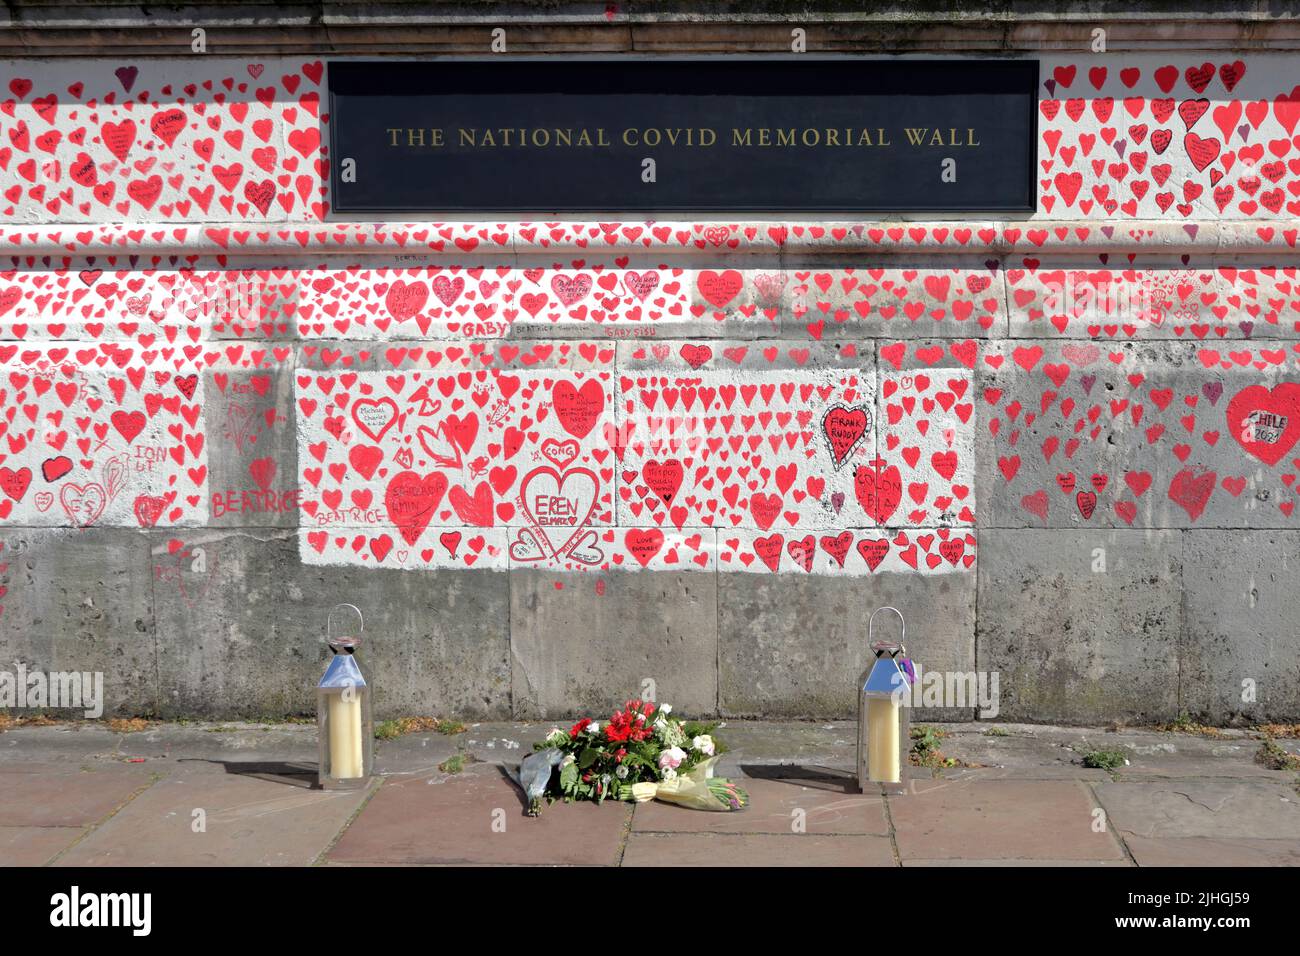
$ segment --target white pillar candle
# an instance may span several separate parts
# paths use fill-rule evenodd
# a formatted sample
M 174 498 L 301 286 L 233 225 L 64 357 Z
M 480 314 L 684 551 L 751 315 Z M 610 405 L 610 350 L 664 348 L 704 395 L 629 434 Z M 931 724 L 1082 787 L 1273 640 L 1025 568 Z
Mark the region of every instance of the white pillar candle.
M 900 743 L 899 738 L 900 716 L 898 710 L 899 704 L 891 698 L 869 698 L 867 716 L 868 728 L 868 777 L 872 782 L 900 783 Z
M 336 779 L 357 778 L 363 776 L 361 696 L 354 690 L 329 695 L 329 718 L 330 776 Z

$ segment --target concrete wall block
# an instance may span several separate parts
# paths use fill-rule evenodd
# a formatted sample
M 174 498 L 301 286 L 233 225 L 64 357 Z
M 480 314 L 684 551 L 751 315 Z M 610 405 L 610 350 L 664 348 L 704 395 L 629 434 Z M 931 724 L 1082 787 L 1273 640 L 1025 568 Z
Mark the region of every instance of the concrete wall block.
M 1185 655 L 1181 677 L 1182 708 L 1193 714 L 1206 715 L 1211 721 L 1292 722 L 1300 719 L 1300 640 L 1295 623 L 1300 567 L 1295 558 L 1300 542 L 1300 533 L 1289 531 L 1193 530 L 1184 533 Z
M 164 290 L 171 294 L 173 312 L 180 311 L 183 318 L 207 330 L 211 339 L 256 342 L 287 342 L 312 334 L 310 322 L 315 310 L 311 300 L 314 290 L 309 283 L 316 278 L 307 261 L 296 258 L 240 258 L 237 268 L 223 268 L 213 259 L 206 257 L 200 262 L 207 268 L 201 272 L 181 272 L 178 280 Z
M 871 657 L 866 634 L 868 616 L 879 606 L 895 606 L 906 617 L 908 653 L 927 671 L 972 671 L 975 667 L 975 577 L 973 573 L 929 576 L 882 571 L 869 579 L 727 573 L 719 575 L 719 706 L 723 716 L 804 717 L 840 720 L 857 716 L 856 683 Z M 917 708 L 912 720 L 971 719 L 974 704 L 969 708 Z M 897 620 L 890 614 L 877 618 L 876 640 L 898 638 Z
M 368 568 L 306 566 L 300 563 L 295 533 L 265 529 L 197 531 L 180 539 L 160 532 L 151 536 L 158 616 L 160 711 L 166 716 L 187 715 L 228 718 L 315 712 L 314 688 L 330 655 L 324 639 L 328 612 L 341 601 L 355 604 L 366 617 L 360 661 L 375 687 L 375 719 L 407 715 L 451 715 L 502 719 L 510 713 L 506 575 L 490 573 L 470 575 L 446 571 L 403 571 Z M 354 628 L 354 618 L 341 611 L 337 619 L 342 628 Z
M 520 265 L 504 278 L 512 298 L 507 307 L 511 338 L 593 337 L 600 335 L 618 339 L 635 339 L 720 334 L 719 323 L 703 321 L 691 308 L 691 290 L 694 278 L 688 262 L 680 257 L 656 256 L 650 253 L 617 256 L 581 254 L 563 255 L 558 252 L 547 258 L 537 255 L 520 258 Z M 644 226 L 624 226 L 624 230 L 645 230 Z
M 997 357 L 998 368 L 980 368 L 979 487 L 985 518 L 994 526 L 1105 527 L 1272 527 L 1291 523 L 1296 501 L 1292 488 L 1300 466 L 1293 446 L 1300 435 L 1300 386 L 1292 384 L 1298 367 L 1286 349 L 1181 343 L 1053 343 L 1036 340 L 1007 345 Z
M 791 278 L 785 289 L 783 331 L 793 339 L 809 333 L 814 338 L 981 338 L 1005 334 L 1007 322 L 1003 287 L 997 258 L 958 256 L 892 259 L 834 256 L 803 257 L 788 254 L 783 260 L 783 270 Z
M 434 563 L 441 528 L 463 529 L 467 537 L 487 537 L 490 553 L 505 554 L 494 529 L 508 529 L 512 556 L 563 561 L 582 543 L 573 532 L 586 523 L 601 528 L 613 522 L 617 475 L 614 465 L 613 343 L 538 342 L 464 348 L 432 343 L 388 347 L 382 353 L 358 347 L 303 347 L 304 369 L 295 376 L 302 508 L 315 534 L 327 530 L 350 539 L 358 529 L 380 541 L 379 549 L 336 549 L 336 556 L 349 561 L 349 551 L 382 566 L 391 552 L 398 566 L 410 566 L 402 551 L 420 555 L 426 566 Z
M 295 274 L 302 301 L 298 310 L 298 328 L 302 336 L 350 341 L 494 338 L 505 337 L 514 317 L 527 314 L 520 306 L 522 278 L 504 232 L 494 234 L 489 227 L 481 227 L 472 251 L 456 255 L 450 232 L 444 241 L 449 253 L 412 250 L 398 259 L 397 268 L 374 268 L 333 257 Z
M 158 700 L 151 570 L 146 536 L 127 529 L 7 529 L 0 532 L 0 670 L 12 672 L 20 662 L 29 673 L 64 671 L 102 673 L 105 715 L 152 713 Z
M 204 410 L 207 436 L 210 527 L 299 527 L 298 501 L 300 497 L 295 399 L 295 371 L 291 363 L 254 370 L 221 368 L 204 371 L 206 402 Z
M 867 514 L 856 490 L 858 467 L 874 461 L 877 411 L 873 351 L 858 344 L 748 343 L 731 341 L 708 344 L 686 343 L 678 347 L 620 345 L 618 424 L 623 448 L 619 508 L 620 524 L 657 523 L 665 526 L 773 530 L 871 526 L 877 522 Z
M 4 68 L 6 88 L 12 82 L 31 93 L 20 118 L 40 135 L 53 126 L 69 134 L 86 121 L 76 108 L 84 101 L 96 101 L 97 136 L 60 135 L 48 150 L 72 174 L 58 186 L 74 186 L 70 201 L 54 192 L 23 197 L 28 220 L 96 223 L 129 220 L 230 223 L 221 230 L 238 247 L 243 224 L 321 219 L 320 178 L 308 168 L 320 149 L 320 105 L 324 74 L 319 58 L 230 59 L 184 56 L 125 66 L 117 59 L 79 60 L 74 68 L 62 60 L 9 62 Z M 167 168 L 134 167 L 130 161 L 166 155 Z M 130 109 L 135 102 L 158 104 L 147 112 Z M 2 183 L 25 182 L 11 168 Z M 57 98 L 53 109 L 39 101 L 52 94 Z
M 515 568 L 510 574 L 510 628 L 514 716 L 521 719 L 601 715 L 648 690 L 658 702 L 671 703 L 683 715 L 710 715 L 717 712 L 718 586 L 717 575 L 652 571 L 568 574 Z
M 774 338 L 781 337 L 787 290 L 793 279 L 783 268 L 780 256 L 775 250 L 767 253 L 733 254 L 719 259 L 716 263 L 691 270 L 691 293 L 690 312 L 700 323 L 699 330 L 692 333 L 699 336 L 723 335 L 730 339 Z
M 1118 720 L 1138 723 L 1172 719 L 1180 710 L 1179 677 L 1184 617 L 1183 534 L 1173 531 L 1026 529 L 980 531 L 978 618 L 976 633 L 979 669 L 1000 672 L 1002 718 L 1078 724 L 1104 724 Z
M 971 526 L 976 520 L 975 390 L 973 373 L 938 343 L 880 343 L 877 348 L 881 379 L 877 404 L 881 430 L 877 442 L 877 517 L 884 523 Z M 928 360 L 923 363 L 917 358 L 918 353 Z
M 0 348 L 0 409 L 5 421 L 0 483 L 0 522 L 21 526 L 121 526 L 131 528 L 200 523 L 207 520 L 208 452 L 203 413 L 206 395 L 197 361 L 184 355 L 165 361 L 158 350 L 144 350 L 135 344 L 77 342 Z

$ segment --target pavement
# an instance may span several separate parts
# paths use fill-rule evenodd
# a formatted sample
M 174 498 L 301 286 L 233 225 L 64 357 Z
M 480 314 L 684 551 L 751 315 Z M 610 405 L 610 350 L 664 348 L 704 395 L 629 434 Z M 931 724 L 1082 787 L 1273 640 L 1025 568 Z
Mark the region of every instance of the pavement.
M 1071 866 L 1300 865 L 1300 775 L 1256 763 L 1261 740 L 1250 732 L 1227 730 L 1214 737 L 1139 729 L 1112 730 L 1009 724 L 939 724 L 942 755 L 957 764 L 939 769 L 913 768 L 908 792 L 897 796 L 856 793 L 851 778 L 855 729 L 852 723 L 788 723 L 733 721 L 718 731 L 731 748 L 718 773 L 742 779 L 752 803 L 743 813 L 709 813 L 660 804 L 550 805 L 538 819 L 523 816 L 524 801 L 506 771 L 552 726 L 548 723 L 480 723 L 458 734 L 418 733 L 376 743 L 377 777 L 366 790 L 340 793 L 313 789 L 317 744 L 314 724 L 172 723 L 121 733 L 92 722 L 13 727 L 0 733 L 0 864 L 21 866 L 224 865 L 256 866 L 475 865 Z M 1094 751 L 1119 751 L 1126 762 L 1109 771 L 1084 767 L 1083 756 Z M 465 766 L 455 774 L 438 768 L 459 753 Z M 1300 754 L 1300 739 L 1279 739 L 1286 751 Z

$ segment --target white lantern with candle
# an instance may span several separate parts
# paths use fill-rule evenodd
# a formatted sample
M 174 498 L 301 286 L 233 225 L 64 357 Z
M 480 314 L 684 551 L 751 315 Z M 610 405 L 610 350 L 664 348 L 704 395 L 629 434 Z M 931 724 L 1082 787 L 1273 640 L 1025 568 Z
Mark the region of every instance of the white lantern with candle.
M 360 636 L 333 636 L 332 627 L 335 612 L 343 608 L 352 608 L 364 629 L 361 613 L 354 605 L 342 604 L 332 609 L 327 619 L 327 642 L 334 655 L 317 687 L 319 750 L 319 784 L 324 789 L 353 789 L 366 786 L 372 771 L 373 736 L 370 687 L 362 674 L 354 655 L 360 643 Z
M 872 663 L 861 675 L 857 684 L 858 702 L 858 721 L 857 774 L 859 789 L 863 792 L 905 793 L 907 786 L 907 754 L 910 748 L 910 724 L 909 713 L 911 678 L 906 669 L 905 624 L 901 612 L 891 607 L 882 607 L 872 613 L 868 627 L 868 639 L 873 655 Z M 874 617 L 882 611 L 891 611 L 900 617 L 900 641 L 872 641 Z

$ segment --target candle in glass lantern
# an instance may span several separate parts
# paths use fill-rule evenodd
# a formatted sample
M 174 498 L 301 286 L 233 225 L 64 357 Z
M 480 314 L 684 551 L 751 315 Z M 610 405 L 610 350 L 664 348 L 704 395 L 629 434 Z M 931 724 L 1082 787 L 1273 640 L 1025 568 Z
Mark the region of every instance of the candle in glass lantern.
M 869 733 L 868 752 L 868 779 L 874 782 L 898 783 L 900 778 L 899 730 L 900 724 L 897 704 L 893 698 L 870 698 L 868 702 L 867 720 Z
M 860 790 L 866 793 L 868 786 L 890 794 L 905 792 L 907 776 L 905 761 L 910 743 L 909 718 L 911 667 L 902 638 L 906 632 L 901 612 L 891 607 L 883 607 L 874 612 L 868 622 L 868 640 L 872 655 L 871 663 L 858 680 L 857 782 Z M 875 616 L 883 611 L 898 615 L 902 632 L 899 641 L 872 641 L 872 632 Z
M 353 636 L 333 636 L 331 626 L 333 610 L 327 622 L 327 642 L 334 655 L 317 687 L 317 703 L 319 746 L 319 784 L 324 789 L 353 789 L 365 786 L 372 771 L 373 751 L 373 730 L 371 718 L 371 688 L 359 667 L 355 655 L 361 638 Z M 340 605 L 334 609 L 347 608 L 357 609 L 351 605 Z
M 341 779 L 357 778 L 363 776 L 362 737 L 362 717 L 360 696 L 354 688 L 345 688 L 342 693 L 331 694 L 328 705 L 330 764 L 331 776 Z

